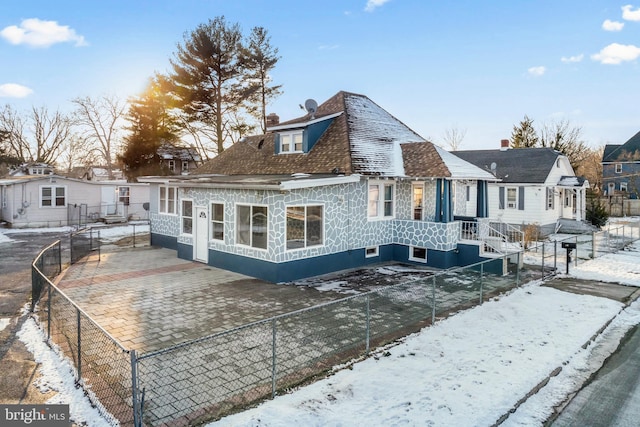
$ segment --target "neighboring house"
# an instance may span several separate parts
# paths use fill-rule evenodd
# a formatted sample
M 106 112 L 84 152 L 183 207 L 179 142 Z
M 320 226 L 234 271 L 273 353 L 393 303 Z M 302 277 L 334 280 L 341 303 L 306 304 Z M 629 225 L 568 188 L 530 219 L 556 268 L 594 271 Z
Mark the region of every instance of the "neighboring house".
M 9 175 L 12 176 L 17 176 L 40 175 L 49 175 L 54 173 L 54 167 L 49 165 L 45 163 L 27 163 L 20 165 L 11 171 Z
M 640 195 L 640 131 L 624 143 L 616 145 L 609 144 L 605 146 L 602 162 L 603 170 L 603 190 L 605 195 L 610 196 L 617 194 L 625 195 L 632 199 L 638 199 Z
M 528 148 L 512 149 L 508 148 L 509 140 L 502 140 L 500 150 L 474 150 L 452 152 L 457 156 L 490 172 L 501 181 L 490 183 L 488 190 L 489 218 L 493 221 L 497 221 L 516 226 L 536 224 L 546 233 L 554 232 L 560 225 L 566 229 L 580 227 L 585 218 L 586 204 L 586 193 L 589 187 L 588 181 L 581 177 L 577 177 L 567 157 L 561 153 L 548 148 Z
M 158 154 L 164 166 L 174 175 L 187 174 L 195 169 L 202 164 L 201 158 L 197 151 L 194 147 L 185 147 L 164 142 L 158 150 Z
M 78 167 L 75 167 L 68 173 L 63 174 L 70 178 L 74 178 L 92 181 L 124 180 L 124 173 L 119 169 L 112 169 L 112 178 L 110 178 L 108 168 L 101 166 L 82 166 Z
M 72 225 L 100 220 L 111 221 L 123 221 L 129 218 L 148 218 L 149 186 L 145 184 L 133 184 L 122 181 L 106 181 L 100 182 L 80 180 L 54 175 L 24 175 L 0 179 L 0 220 L 15 228 L 30 227 L 40 227 Z
M 496 180 L 493 175 L 428 142 L 364 95 L 340 92 L 320 105 L 307 101 L 308 114 L 297 119 L 272 125 L 266 134 L 244 138 L 188 176 L 160 177 L 140 177 L 139 181 L 151 183 L 151 214 L 152 244 L 177 250 L 178 256 L 274 282 L 282 282 L 385 261 L 397 261 L 444 268 L 474 263 L 489 257 L 481 242 L 461 241 L 461 223 L 454 220 L 454 213 L 481 221 L 487 214 L 486 194 L 487 182 Z

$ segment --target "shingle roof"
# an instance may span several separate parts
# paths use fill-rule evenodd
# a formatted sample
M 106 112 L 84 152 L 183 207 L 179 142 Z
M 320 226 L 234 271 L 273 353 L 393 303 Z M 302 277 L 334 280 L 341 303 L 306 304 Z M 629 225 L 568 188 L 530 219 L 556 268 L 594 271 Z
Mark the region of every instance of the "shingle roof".
M 506 183 L 544 183 L 560 153 L 549 148 L 522 148 L 518 149 L 496 150 L 469 150 L 452 152 L 457 156 L 487 171 L 491 171 L 493 162 L 495 165 L 495 176 Z
M 640 131 L 622 145 L 609 144 L 605 146 L 603 157 L 603 162 L 624 161 L 640 161 Z
M 293 120 L 283 122 L 274 127 L 267 134 L 245 138 L 196 170 L 194 174 L 214 174 L 235 175 L 258 174 L 287 174 L 300 173 L 319 174 L 334 173 L 390 176 L 451 177 L 452 173 L 443 157 L 447 158 L 448 154 L 439 153 L 438 149 L 389 113 L 365 96 L 347 92 L 340 92 L 320 105 L 313 116 L 309 114 Z M 275 154 L 275 131 L 290 128 L 300 128 L 303 124 L 324 119 L 331 120 L 330 125 L 308 153 Z M 478 177 L 486 174 L 469 164 L 462 164 L 459 159 L 451 157 L 448 162 L 458 170 Z

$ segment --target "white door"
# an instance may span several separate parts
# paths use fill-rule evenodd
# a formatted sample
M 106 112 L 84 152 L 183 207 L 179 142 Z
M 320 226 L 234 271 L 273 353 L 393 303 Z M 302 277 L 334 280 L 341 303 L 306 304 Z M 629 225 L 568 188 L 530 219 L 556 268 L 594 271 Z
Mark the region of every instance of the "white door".
M 196 217 L 194 235 L 195 241 L 194 256 L 194 260 L 199 261 L 204 263 L 208 263 L 208 244 L 209 228 L 208 211 L 206 207 L 195 207 L 195 214 Z
M 114 186 L 102 186 L 101 191 L 101 215 L 103 216 L 116 214 L 117 209 L 116 198 L 116 194 L 117 188 Z

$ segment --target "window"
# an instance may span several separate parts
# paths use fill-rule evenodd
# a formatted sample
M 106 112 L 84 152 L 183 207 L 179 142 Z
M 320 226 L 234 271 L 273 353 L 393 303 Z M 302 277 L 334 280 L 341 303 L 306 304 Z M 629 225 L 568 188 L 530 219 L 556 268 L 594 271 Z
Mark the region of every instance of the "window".
M 302 131 L 297 132 L 286 133 L 280 134 L 280 153 L 301 153 L 303 150 L 302 144 L 303 140 L 303 136 Z
M 365 248 L 365 257 L 368 258 L 375 257 L 379 256 L 379 247 L 377 246 L 373 246 L 375 247 L 369 247 Z
M 41 189 L 41 207 L 66 207 L 66 187 L 52 186 L 42 186 Z
M 184 171 L 188 171 L 189 167 L 189 162 L 187 161 L 182 161 L 182 169 L 180 170 Z
M 425 248 L 420 247 L 416 247 L 410 246 L 409 260 L 420 262 L 427 262 L 427 249 Z
M 620 191 L 625 192 L 629 191 L 628 190 L 628 186 L 627 182 L 621 182 L 620 185 Z
M 304 248 L 306 247 L 322 245 L 324 233 L 323 226 L 323 206 L 320 205 L 314 206 L 288 206 L 286 210 L 287 215 L 286 222 L 286 246 L 287 250 Z
M 622 164 L 618 163 L 619 164 L 615 164 L 615 173 L 621 173 L 622 171 Z
M 249 246 L 261 249 L 267 249 L 267 221 L 268 207 L 262 206 L 238 205 L 236 218 L 237 222 L 236 226 L 237 230 L 237 244 Z
M 162 213 L 173 214 L 177 214 L 177 205 L 176 201 L 177 197 L 177 187 L 160 186 L 159 191 L 159 212 Z
M 390 218 L 394 216 L 394 194 L 395 184 L 391 183 L 390 184 L 384 183 L 369 183 L 368 202 L 368 216 L 370 219 L 383 218 Z M 414 194 L 414 201 L 415 199 L 415 192 Z
M 172 172 L 175 172 L 175 161 L 173 160 L 169 160 L 168 163 L 169 170 Z
M 517 192 L 516 188 L 507 188 L 507 207 L 510 208 L 516 208 L 517 196 Z
M 130 202 L 130 187 L 118 187 L 118 200 L 126 206 L 129 206 Z
M 563 189 L 564 197 L 564 207 L 570 207 L 572 206 L 573 196 L 573 191 L 566 189 L 564 191 Z
M 224 205 L 219 203 L 212 203 L 211 207 L 212 229 L 212 239 L 217 240 L 224 240 Z
M 182 234 L 192 234 L 193 226 L 193 208 L 192 210 L 193 205 L 191 200 L 183 200 L 182 203 L 181 213 L 182 223 Z
M 413 185 L 413 220 L 422 220 L 423 214 L 423 199 L 424 189 L 422 185 Z
M 554 209 L 555 207 L 554 189 L 552 187 L 548 187 L 546 188 L 547 202 L 547 210 Z

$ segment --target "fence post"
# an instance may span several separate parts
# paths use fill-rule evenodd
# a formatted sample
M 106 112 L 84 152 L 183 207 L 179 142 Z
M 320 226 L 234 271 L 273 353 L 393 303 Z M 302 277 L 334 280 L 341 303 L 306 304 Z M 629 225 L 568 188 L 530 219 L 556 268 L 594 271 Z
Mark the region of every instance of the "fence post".
M 48 293 L 47 308 L 48 312 L 47 319 L 47 339 L 50 340 L 51 336 L 51 287 L 50 283 L 46 282 L 47 283 Z
M 80 382 L 82 378 L 82 373 L 81 340 L 81 314 L 79 308 L 76 308 L 76 312 L 77 314 L 76 318 L 77 324 L 77 348 L 78 368 L 77 366 L 78 372 L 78 381 Z
M 276 394 L 276 370 L 277 372 L 276 365 L 277 361 L 276 354 L 276 323 L 274 318 L 272 321 L 272 398 L 274 398 Z
M 554 272 L 557 268 L 557 240 L 554 240 Z
M 545 243 L 543 240 L 542 245 L 542 258 L 541 269 L 542 269 L 541 274 L 543 281 L 545 277 L 544 269 L 545 259 Z
M 138 385 L 137 362 L 136 351 L 132 349 L 130 353 L 131 367 L 132 395 L 133 422 L 135 427 L 139 427 L 142 425 L 141 420 L 142 408 L 138 400 Z
M 484 263 L 481 263 L 480 266 L 480 294 L 479 305 L 482 305 L 483 301 L 483 285 L 484 267 Z
M 133 225 L 133 248 L 135 248 L 135 235 L 136 237 L 135 228 L 136 227 L 135 223 L 131 225 Z
M 74 264 L 74 256 L 73 251 L 74 253 L 73 246 L 73 233 L 70 233 L 69 237 L 70 247 L 70 264 Z
M 594 259 L 595 259 L 596 255 L 596 233 L 594 230 L 592 233 L 592 249 L 591 258 Z
M 62 252 L 61 241 L 59 240 L 57 245 L 58 253 L 58 269 L 57 274 L 60 274 L 62 271 Z
M 436 275 L 433 276 L 432 296 L 432 325 L 435 321 L 436 311 Z
M 371 295 L 367 294 L 366 299 L 366 349 L 365 353 L 367 357 L 369 355 L 370 347 L 370 296 Z
M 520 264 L 521 260 L 520 258 L 522 253 L 524 252 L 518 252 L 517 255 L 516 275 L 516 287 L 520 286 L 519 285 L 520 279 Z
M 577 268 L 578 264 L 578 255 L 579 251 L 578 240 L 578 236 L 574 236 L 576 248 L 574 259 L 575 264 L 574 264 Z

